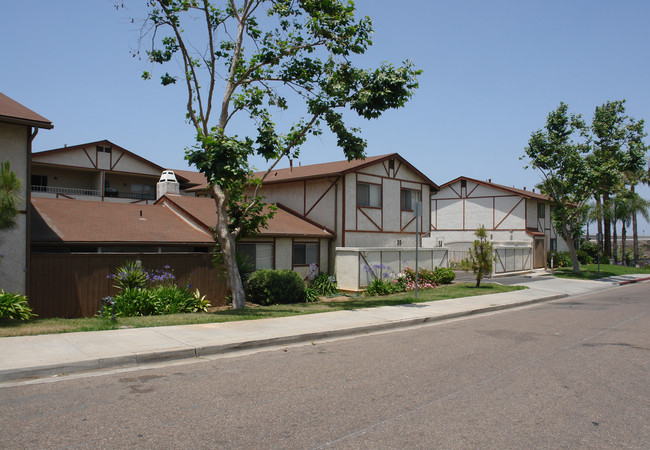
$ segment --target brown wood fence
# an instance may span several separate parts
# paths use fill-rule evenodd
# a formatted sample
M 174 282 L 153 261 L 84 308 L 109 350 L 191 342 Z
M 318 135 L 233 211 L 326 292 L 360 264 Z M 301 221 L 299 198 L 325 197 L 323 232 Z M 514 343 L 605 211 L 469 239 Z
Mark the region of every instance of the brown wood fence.
M 117 290 L 113 287 L 114 281 L 107 278 L 110 273 L 114 273 L 115 269 L 129 260 L 139 260 L 146 269 L 162 269 L 164 265 L 169 265 L 175 276 L 178 287 L 190 285 L 192 290 L 197 289 L 210 300 L 212 306 L 223 305 L 227 291 L 225 279 L 219 276 L 211 261 L 212 254 L 167 253 L 163 254 L 133 254 L 122 253 L 118 254 L 31 254 L 30 271 L 29 302 L 34 311 L 40 318 L 63 317 L 67 318 L 78 317 L 91 317 L 99 312 L 102 297 L 116 294 Z

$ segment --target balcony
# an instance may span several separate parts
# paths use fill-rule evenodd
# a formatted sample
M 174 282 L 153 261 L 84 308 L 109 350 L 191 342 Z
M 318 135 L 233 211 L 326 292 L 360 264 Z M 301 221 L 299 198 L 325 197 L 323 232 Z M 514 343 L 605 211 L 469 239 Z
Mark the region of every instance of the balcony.
M 102 197 L 102 193 L 100 190 L 80 188 L 73 188 L 61 187 L 47 186 L 31 185 L 31 191 L 50 194 L 58 196 L 71 197 L 87 196 L 94 197 Z M 155 194 L 151 193 L 144 193 L 122 192 L 112 188 L 107 188 L 104 192 L 104 197 L 143 200 L 155 200 Z

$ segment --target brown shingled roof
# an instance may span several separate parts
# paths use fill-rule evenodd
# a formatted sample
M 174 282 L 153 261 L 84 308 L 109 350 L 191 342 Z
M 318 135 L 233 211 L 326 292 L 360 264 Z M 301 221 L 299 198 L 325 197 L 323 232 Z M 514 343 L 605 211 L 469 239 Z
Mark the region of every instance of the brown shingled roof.
M 0 92 L 0 122 L 5 122 L 37 127 L 47 129 L 52 129 L 53 127 L 52 122 L 5 95 Z
M 417 174 L 431 186 L 436 190 L 440 189 L 436 184 L 397 153 L 368 157 L 364 159 L 358 159 L 350 161 L 346 160 L 324 163 L 300 166 L 293 166 L 292 168 L 276 169 L 271 172 L 265 180 L 263 184 L 271 184 L 309 179 L 321 178 L 343 174 L 355 171 L 367 166 L 390 159 L 397 158 L 405 165 Z M 187 189 L 187 192 L 193 192 L 205 190 L 208 185 L 204 177 L 203 183 L 193 188 Z M 261 177 L 266 172 L 256 172 L 254 176 Z
M 266 237 L 308 237 L 331 238 L 333 234 L 319 226 L 292 213 L 281 205 L 278 205 L 278 209 L 272 218 L 268 221 L 265 229 L 260 230 L 259 236 Z M 199 223 L 206 230 L 215 225 L 217 221 L 216 209 L 214 199 L 205 197 L 195 197 L 167 194 L 157 201 L 155 205 L 166 204 L 195 223 Z
M 459 177 L 444 184 L 440 186 L 441 189 L 451 185 L 461 180 L 465 180 L 485 186 L 492 187 L 506 192 L 515 194 L 527 198 L 532 198 L 544 201 L 550 200 L 549 197 L 540 193 L 530 191 L 493 183 L 490 181 L 484 181 L 462 176 Z
M 210 245 L 214 243 L 211 234 L 192 226 L 168 209 L 160 206 L 112 202 L 102 202 L 44 198 L 32 198 L 35 215 L 32 230 L 32 241 L 40 243 L 64 242 L 71 243 L 172 244 L 191 244 Z

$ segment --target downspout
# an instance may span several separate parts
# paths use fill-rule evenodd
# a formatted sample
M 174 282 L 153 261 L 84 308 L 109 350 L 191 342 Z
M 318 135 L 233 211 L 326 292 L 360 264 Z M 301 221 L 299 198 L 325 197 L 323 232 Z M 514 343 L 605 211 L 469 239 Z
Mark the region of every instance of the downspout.
M 23 268 L 25 273 L 24 284 L 25 282 L 24 291 L 28 299 L 30 296 L 30 276 L 31 254 L 31 216 L 30 212 L 31 208 L 31 187 L 32 143 L 37 135 L 39 130 L 37 127 L 29 128 L 27 143 L 26 175 L 25 186 L 25 197 L 26 231 L 25 247 L 26 255 L 26 267 Z

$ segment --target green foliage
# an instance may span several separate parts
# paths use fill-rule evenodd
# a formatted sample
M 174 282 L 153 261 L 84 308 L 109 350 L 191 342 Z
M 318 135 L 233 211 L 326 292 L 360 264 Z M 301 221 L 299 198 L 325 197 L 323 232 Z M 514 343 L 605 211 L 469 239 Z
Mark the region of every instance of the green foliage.
M 587 127 L 580 115 L 569 115 L 567 105 L 561 102 L 560 107 L 548 114 L 545 129 L 533 132 L 525 151 L 526 155 L 530 160 L 530 167 L 537 169 L 542 174 L 543 180 L 540 186 L 542 192 L 550 197 L 552 219 L 555 227 L 573 252 L 573 243 L 581 234 L 587 218 L 588 202 L 594 191 L 592 174 L 589 170 L 586 157 L 590 148 L 587 142 L 575 141 L 586 133 Z M 579 272 L 579 266 L 573 269 Z
M 584 250 L 578 249 L 576 252 L 578 258 L 579 264 L 584 265 L 591 264 L 593 261 L 592 257 L 586 252 Z
M 587 255 L 588 255 L 595 261 L 597 257 L 598 253 L 598 246 L 597 244 L 590 241 L 583 241 L 580 245 L 580 250 L 584 251 Z
M 311 287 L 306 287 L 305 290 L 305 301 L 308 302 L 314 302 L 318 301 L 319 297 L 319 292 L 315 289 Z
M 480 283 L 483 277 L 491 274 L 493 266 L 493 244 L 487 240 L 487 233 L 484 226 L 482 226 L 474 232 L 478 239 L 474 240 L 472 248 L 468 251 L 468 257 L 461 263 L 466 270 L 472 270 L 476 276 L 476 288 L 480 287 Z
M 19 192 L 21 187 L 21 182 L 16 173 L 11 170 L 9 160 L 0 164 L 0 230 L 13 229 L 16 223 L 15 220 L 18 213 L 18 204 L 20 200 Z
M 305 302 L 305 289 L 304 282 L 296 272 L 289 270 L 278 270 L 264 269 L 256 271 L 252 274 L 248 282 L 247 293 L 247 297 L 251 302 L 263 305 L 291 303 Z
M 114 297 L 116 316 L 124 317 L 156 315 L 199 312 L 207 312 L 208 302 L 205 298 L 205 296 L 201 296 L 198 290 L 193 293 L 184 288 L 180 288 L 175 285 L 166 285 L 162 284 L 149 289 L 143 289 L 128 287 Z
M 218 220 L 214 235 L 226 253 L 237 237 L 254 234 L 267 223 L 274 210 L 265 207 L 259 191 L 262 181 L 283 157 L 296 158 L 308 137 L 321 135 L 326 128 L 336 136 L 338 145 L 348 160 L 365 157 L 366 142 L 357 128 L 347 126 L 344 120 L 346 110 L 366 119 L 378 118 L 385 111 L 404 106 L 418 86 L 417 78 L 421 72 L 408 61 L 397 67 L 387 63 L 376 69 L 361 69 L 352 65 L 353 55 L 362 55 L 372 43 L 372 21 L 367 17 L 356 19 L 354 2 L 344 0 L 310 1 L 276 0 L 272 2 L 243 1 L 236 10 L 233 2 L 197 2 L 185 0 L 152 0 L 144 28 L 150 35 L 151 48 L 147 50 L 149 61 L 183 71 L 178 75 L 165 72 L 161 78 L 162 85 L 173 85 L 181 78 L 187 91 L 187 118 L 197 132 L 196 145 L 186 153 L 186 159 L 206 176 L 215 200 Z M 230 122 L 236 116 L 248 118 L 255 127 L 248 136 L 241 137 L 228 131 Z M 249 161 L 255 157 L 267 161 L 270 167 L 260 175 L 255 175 Z M 291 124 L 280 126 L 274 122 L 274 114 L 284 115 L 290 107 L 296 118 Z M 231 279 L 234 307 L 243 306 L 240 285 Z M 143 79 L 151 79 L 151 73 L 144 72 Z M 184 33 L 186 28 L 192 28 L 193 33 Z M 230 253 L 225 259 L 233 264 Z
M 0 288 L 0 320 L 18 320 L 22 321 L 29 320 L 35 317 L 29 304 L 26 296 L 16 293 L 6 292 Z
M 327 296 L 335 294 L 338 292 L 338 288 L 336 279 L 335 275 L 330 276 L 325 273 L 321 273 L 315 278 L 311 284 L 311 288 L 315 290 L 319 295 L 323 296 Z
M 116 284 L 113 286 L 120 290 L 131 289 L 140 289 L 144 287 L 148 279 L 148 275 L 145 269 L 134 261 L 128 261 L 120 267 L 118 267 L 114 274 L 109 275 L 109 278 L 114 280 Z
M 434 272 L 435 280 L 438 285 L 443 284 L 451 284 L 455 278 L 455 273 L 451 268 L 439 267 L 435 267 Z
M 377 278 L 372 281 L 367 287 L 364 293 L 365 296 L 377 296 L 388 295 L 396 293 L 403 291 L 403 288 L 401 284 L 395 281 L 385 280 L 386 279 Z
M 572 262 L 570 254 L 567 252 L 560 252 L 551 250 L 547 252 L 547 263 L 550 268 L 551 266 L 551 257 L 552 259 L 552 267 L 556 268 L 563 267 L 572 267 Z

